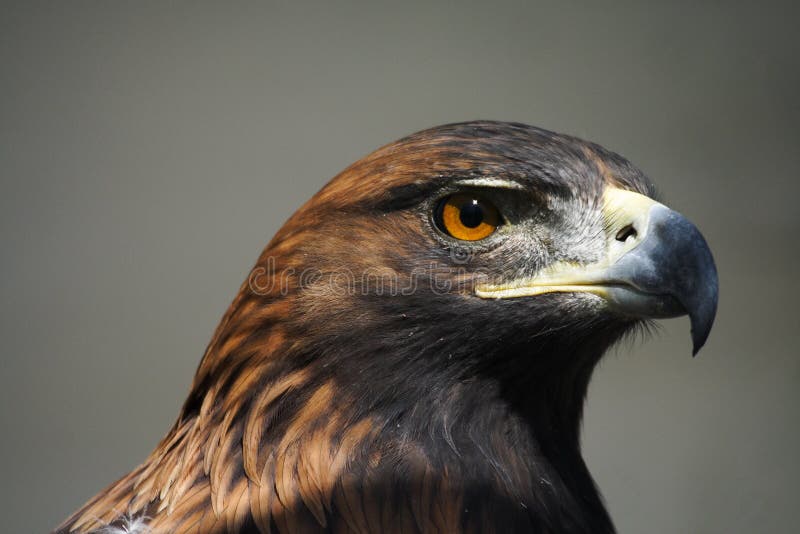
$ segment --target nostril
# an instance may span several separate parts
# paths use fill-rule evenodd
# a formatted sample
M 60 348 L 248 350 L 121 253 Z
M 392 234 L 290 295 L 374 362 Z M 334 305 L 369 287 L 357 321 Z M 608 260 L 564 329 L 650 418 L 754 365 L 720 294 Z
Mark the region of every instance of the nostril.
M 616 240 L 623 242 L 627 241 L 630 238 L 635 238 L 638 234 L 634 226 L 629 224 L 619 230 L 616 236 Z

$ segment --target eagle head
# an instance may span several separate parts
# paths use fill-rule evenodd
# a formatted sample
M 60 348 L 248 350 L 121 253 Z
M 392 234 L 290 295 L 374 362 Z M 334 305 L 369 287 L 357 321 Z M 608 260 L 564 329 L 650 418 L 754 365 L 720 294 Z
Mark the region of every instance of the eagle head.
M 212 338 L 177 423 L 146 462 L 87 505 L 65 524 L 65 532 L 85 531 L 129 517 L 147 516 L 150 528 L 171 532 L 303 532 L 335 529 L 363 532 L 401 531 L 608 532 L 614 530 L 579 453 L 580 415 L 592 370 L 605 351 L 626 333 L 656 318 L 689 315 L 695 354 L 708 338 L 717 306 L 717 274 L 709 248 L 694 224 L 656 200 L 654 189 L 644 174 L 620 156 L 591 143 L 522 124 L 482 121 L 447 125 L 423 131 L 383 147 L 342 171 L 290 218 L 264 250 Z
M 654 188 L 643 174 L 623 158 L 594 144 L 526 125 L 494 122 L 468 122 L 425 130 L 385 146 L 340 173 L 290 219 L 266 249 L 251 274 L 247 287 L 253 295 L 292 303 L 292 317 L 281 316 L 288 336 L 315 348 L 315 358 L 331 353 L 338 367 L 359 383 L 384 385 L 391 380 L 406 382 L 431 372 L 466 377 L 485 372 L 504 374 L 524 390 L 544 372 L 561 374 L 578 364 L 591 366 L 607 346 L 632 329 L 652 319 L 689 314 L 695 354 L 706 341 L 717 306 L 717 278 L 714 261 L 702 235 L 687 219 L 655 200 Z

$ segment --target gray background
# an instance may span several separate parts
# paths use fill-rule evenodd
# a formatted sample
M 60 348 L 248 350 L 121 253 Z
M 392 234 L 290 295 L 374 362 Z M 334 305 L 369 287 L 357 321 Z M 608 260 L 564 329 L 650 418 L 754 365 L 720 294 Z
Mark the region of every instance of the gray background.
M 294 210 L 336 172 L 378 146 L 413 131 L 441 123 L 478 118 L 522 121 L 588 138 L 626 155 L 654 178 L 668 203 L 698 223 L 714 250 L 721 275 L 721 307 L 708 346 L 692 360 L 686 319 L 667 321 L 655 339 L 623 346 L 607 357 L 596 374 L 588 399 L 584 443 L 586 457 L 621 533 L 716 533 L 787 532 L 797 528 L 800 433 L 800 384 L 798 300 L 799 88 L 797 14 L 778 4 L 631 4 L 600 7 L 573 3 L 371 7 L 350 5 L 338 8 L 240 3 L 55 2 L 3 4 L 0 13 L 0 237 L 1 241 L 0 512 L 5 533 L 43 532 L 146 455 L 173 422 L 210 334 L 265 243 Z

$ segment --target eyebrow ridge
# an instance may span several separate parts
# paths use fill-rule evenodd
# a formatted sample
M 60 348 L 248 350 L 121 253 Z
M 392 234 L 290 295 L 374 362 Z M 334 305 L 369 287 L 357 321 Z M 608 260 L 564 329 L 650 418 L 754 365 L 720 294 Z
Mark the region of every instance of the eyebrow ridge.
M 512 180 L 490 177 L 481 177 L 477 178 L 470 178 L 456 181 L 458 185 L 477 187 L 499 188 L 517 190 L 525 190 L 526 188 L 518 182 Z

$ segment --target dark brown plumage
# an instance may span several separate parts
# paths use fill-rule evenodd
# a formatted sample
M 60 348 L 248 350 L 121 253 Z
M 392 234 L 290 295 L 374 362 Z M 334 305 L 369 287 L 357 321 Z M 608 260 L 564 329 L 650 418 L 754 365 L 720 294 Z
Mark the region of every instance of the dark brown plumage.
M 608 189 L 654 194 L 647 179 L 624 159 L 593 144 L 520 124 L 473 122 L 428 129 L 380 149 L 339 174 L 292 217 L 267 246 L 218 327 L 199 366 L 189 395 L 174 427 L 142 465 L 93 498 L 56 532 L 92 532 L 139 517 L 151 533 L 296 532 L 611 532 L 613 528 L 579 452 L 579 426 L 583 401 L 593 366 L 610 345 L 652 313 L 623 313 L 596 294 L 558 290 L 519 298 L 488 298 L 482 294 L 560 265 L 589 265 L 603 259 L 614 223 L 601 209 Z M 460 241 L 441 229 L 435 217 L 441 199 L 462 191 L 496 205 L 504 220 L 492 235 L 476 242 Z M 694 312 L 682 285 L 658 301 L 659 307 Z

